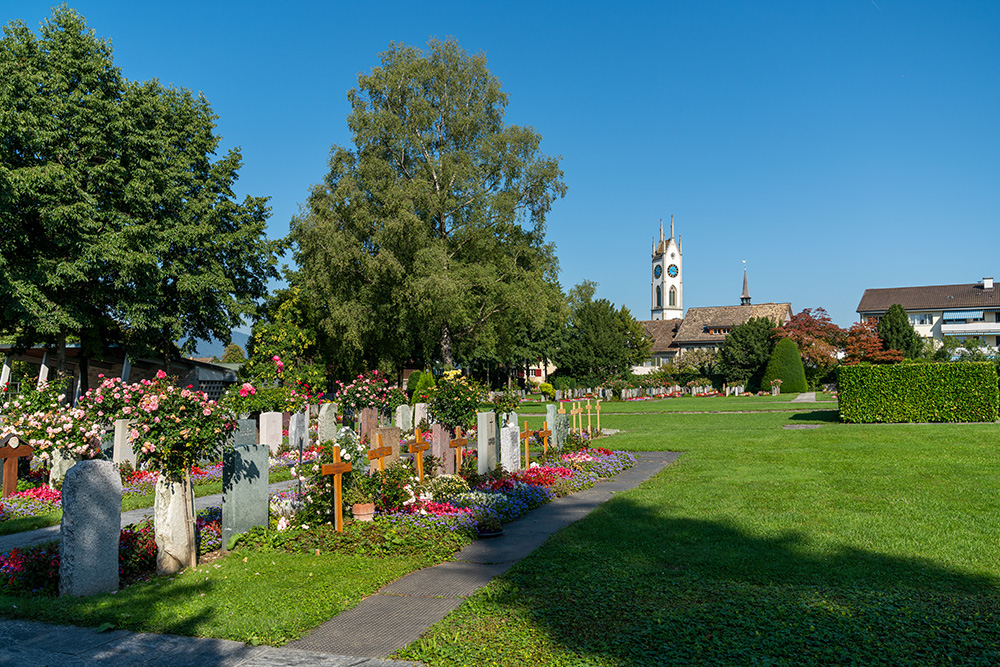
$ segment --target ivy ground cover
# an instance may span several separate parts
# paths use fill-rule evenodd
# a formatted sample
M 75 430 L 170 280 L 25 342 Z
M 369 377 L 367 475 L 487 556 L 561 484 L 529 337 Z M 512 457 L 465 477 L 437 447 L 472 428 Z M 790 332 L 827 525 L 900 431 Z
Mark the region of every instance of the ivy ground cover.
M 994 425 L 853 426 L 833 423 L 820 411 L 813 414 L 634 414 L 607 418 L 607 426 L 624 431 L 615 437 L 616 448 L 683 451 L 679 461 L 636 490 L 620 494 L 585 519 L 569 527 L 475 596 L 398 656 L 435 666 L 476 664 L 613 665 L 700 664 L 723 665 L 987 665 L 1000 663 L 1000 510 L 998 498 L 1000 433 Z M 806 431 L 783 426 L 820 426 Z

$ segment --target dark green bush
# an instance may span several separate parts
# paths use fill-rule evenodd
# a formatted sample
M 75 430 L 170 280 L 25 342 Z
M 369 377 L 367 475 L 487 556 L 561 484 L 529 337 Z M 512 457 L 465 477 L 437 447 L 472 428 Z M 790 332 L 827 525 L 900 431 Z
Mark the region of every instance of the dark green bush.
M 781 379 L 781 393 L 799 393 L 807 391 L 807 383 L 804 368 L 798 348 L 794 341 L 789 338 L 783 338 L 777 342 L 764 373 L 761 385 L 766 391 L 773 379 Z
M 408 376 L 406 386 L 407 393 L 411 398 L 417 387 L 420 379 L 423 374 L 423 371 L 415 370 Z
M 997 420 L 1000 401 L 997 385 L 998 378 L 996 365 L 989 362 L 874 365 L 861 364 L 841 367 L 838 374 L 840 417 L 842 421 L 855 423 L 946 422 L 992 422 Z

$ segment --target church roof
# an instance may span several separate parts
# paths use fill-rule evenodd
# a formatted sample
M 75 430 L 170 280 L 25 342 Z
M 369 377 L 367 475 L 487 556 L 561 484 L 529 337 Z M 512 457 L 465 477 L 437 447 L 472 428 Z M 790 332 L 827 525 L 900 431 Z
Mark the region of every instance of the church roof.
M 770 319 L 778 325 L 784 324 L 790 319 L 792 312 L 791 303 L 766 303 L 760 304 L 731 306 L 697 307 L 689 308 L 674 338 L 674 344 L 695 343 L 721 343 L 726 338 L 724 333 L 709 333 L 712 328 L 730 328 L 743 323 L 754 317 L 762 317 Z
M 666 352 L 673 342 L 677 332 L 683 320 L 679 318 L 675 319 L 657 320 L 649 320 L 640 322 L 643 326 L 647 334 L 653 340 L 651 351 L 653 353 L 659 353 Z
M 982 283 L 968 284 L 870 289 L 866 289 L 857 308 L 857 313 L 883 313 L 893 304 L 899 303 L 906 310 L 949 310 L 959 308 L 979 308 L 1000 307 L 1000 286 L 985 290 Z

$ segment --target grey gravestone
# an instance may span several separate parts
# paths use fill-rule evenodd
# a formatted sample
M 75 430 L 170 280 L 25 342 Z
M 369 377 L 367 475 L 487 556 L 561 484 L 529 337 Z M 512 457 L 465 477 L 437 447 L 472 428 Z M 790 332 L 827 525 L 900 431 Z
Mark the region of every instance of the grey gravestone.
M 336 405 L 332 403 L 325 403 L 319 406 L 318 421 L 318 435 L 320 443 L 336 440 L 337 430 L 338 432 Z
M 246 532 L 252 527 L 260 525 L 266 526 L 268 522 L 268 462 L 269 450 L 267 445 L 256 443 L 256 423 L 252 420 L 239 420 L 238 428 L 233 437 L 233 447 L 225 449 L 223 456 L 222 540 L 222 546 L 224 550 L 234 535 Z
M 477 416 L 477 447 L 478 469 L 479 474 L 483 474 L 495 468 L 497 463 L 497 452 L 496 415 L 492 412 L 479 412 Z
M 554 433 L 558 410 L 558 406 L 552 404 L 546 405 L 546 425 L 548 429 Z
M 374 445 L 374 432 L 378 427 L 378 411 L 374 408 L 366 408 L 360 411 L 358 422 L 358 432 L 363 442 L 368 442 L 370 447 Z
M 114 436 L 113 463 L 119 463 L 127 461 L 135 467 L 136 461 L 136 457 L 133 446 L 130 440 L 129 434 L 135 422 L 134 420 L 116 420 L 114 424 Z
M 500 427 L 511 426 L 519 428 L 518 420 L 518 416 L 516 412 L 512 412 L 501 415 L 499 415 L 500 419 Z
M 307 431 L 307 418 L 305 412 L 299 411 L 292 414 L 289 423 L 288 431 L 289 435 L 289 446 L 291 450 L 298 451 L 300 444 L 303 449 L 308 446 Z
M 552 428 L 557 451 L 562 451 L 568 435 L 569 429 L 569 420 L 567 414 L 557 414 L 554 428 Z
M 392 454 L 385 458 L 385 465 L 387 466 L 400 458 L 400 452 L 401 430 L 397 427 L 386 427 L 382 428 L 376 428 L 372 431 L 370 448 L 377 448 L 378 435 L 382 435 L 382 447 L 392 447 Z M 370 470 L 374 471 L 378 469 L 378 460 L 372 460 Z
M 500 429 L 500 465 L 509 472 L 515 472 L 521 468 L 520 449 L 519 430 L 515 427 L 504 427 Z
M 557 401 L 561 401 L 563 397 L 563 392 L 560 390 L 556 390 L 555 393 L 555 400 Z
M 414 405 L 413 428 L 417 427 L 423 421 L 429 421 L 429 416 L 427 406 L 425 403 L 417 403 Z
M 395 426 L 399 427 L 403 432 L 409 431 L 413 428 L 411 407 L 407 404 L 397 406 L 395 413 Z
M 196 515 L 193 490 L 190 480 L 172 481 L 168 476 L 160 474 L 155 485 L 153 514 L 155 539 L 157 546 L 157 573 L 161 575 L 174 573 L 197 565 L 197 556 L 194 523 Z
M 260 420 L 259 443 L 267 445 L 272 453 L 276 453 L 281 446 L 283 441 L 282 430 L 283 415 L 279 412 L 265 412 L 260 415 Z
M 121 501 L 122 487 L 120 475 L 111 462 L 98 460 L 81 461 L 67 472 L 62 489 L 62 506 L 59 581 L 60 596 L 85 596 L 117 590 L 119 585 L 119 542 L 121 530 Z
M 53 449 L 51 457 L 51 466 L 49 476 L 49 484 L 53 488 L 63 480 L 68 470 L 81 460 L 79 455 L 67 453 L 60 449 Z M 2 481 L 2 476 L 0 476 L 0 481 Z

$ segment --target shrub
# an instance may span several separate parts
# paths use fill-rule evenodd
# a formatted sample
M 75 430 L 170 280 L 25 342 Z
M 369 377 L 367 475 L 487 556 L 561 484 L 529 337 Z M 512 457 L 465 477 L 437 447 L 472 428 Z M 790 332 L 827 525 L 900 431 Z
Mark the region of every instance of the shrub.
M 997 419 L 1000 402 L 997 386 L 997 367 L 989 362 L 877 365 L 860 364 L 840 367 L 838 374 L 840 417 L 842 421 L 855 423 L 944 422 L 991 422 Z
M 555 391 L 552 384 L 548 383 L 540 383 L 538 388 L 540 392 L 546 396 L 550 400 L 554 400 L 555 396 Z
M 426 403 L 429 397 L 429 390 L 435 386 L 434 376 L 430 373 L 422 373 L 418 379 L 414 388 L 411 398 L 411 404 L 422 403 Z
M 781 393 L 799 393 L 807 391 L 807 385 L 804 367 L 798 348 L 794 341 L 789 338 L 783 338 L 777 342 L 764 373 L 761 386 L 765 388 L 770 386 L 771 380 L 781 379 Z
M 456 495 L 467 492 L 471 489 L 465 479 L 457 475 L 441 475 L 431 480 L 428 485 L 431 494 L 436 502 L 445 502 Z
M 447 371 L 439 380 L 436 387 L 429 391 L 429 402 L 428 409 L 430 416 L 453 433 L 457 427 L 467 428 L 475 423 L 476 413 L 484 394 L 483 390 L 475 381 L 461 375 L 459 371 Z
M 410 398 L 412 397 L 417 387 L 421 377 L 423 375 L 423 371 L 415 370 L 408 376 L 406 384 L 406 391 Z

